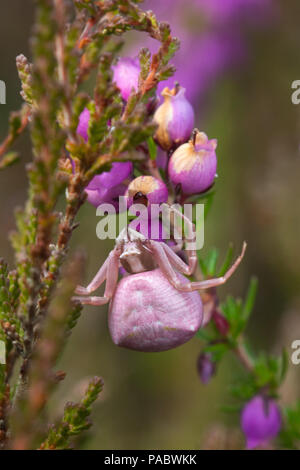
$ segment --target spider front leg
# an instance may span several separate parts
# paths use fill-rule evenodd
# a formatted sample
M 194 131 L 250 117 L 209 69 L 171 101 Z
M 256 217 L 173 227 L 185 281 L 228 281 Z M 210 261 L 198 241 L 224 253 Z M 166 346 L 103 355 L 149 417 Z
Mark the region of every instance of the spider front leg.
M 102 266 L 94 278 L 91 282 L 86 288 L 79 286 L 76 288 L 75 293 L 82 295 L 88 295 L 94 291 L 106 280 L 105 292 L 103 297 L 97 296 L 86 296 L 88 297 L 76 296 L 71 299 L 77 301 L 83 304 L 96 305 L 103 305 L 109 302 L 113 295 L 118 281 L 119 264 L 120 248 L 116 248 L 112 251 L 111 251 L 107 259 Z
M 195 243 L 196 239 L 195 226 L 193 222 L 177 209 L 173 207 L 163 203 L 163 210 L 169 213 L 169 217 L 172 213 L 175 218 L 174 228 L 175 234 L 178 233 L 176 222 L 176 217 L 180 217 L 186 224 L 188 236 L 188 241 L 191 243 Z M 196 268 L 197 263 L 197 259 L 196 250 L 192 249 L 188 249 L 190 250 L 186 250 L 188 259 L 188 264 L 187 269 L 185 268 L 184 274 L 189 275 L 193 274 Z M 182 240 L 181 245 L 182 247 Z
M 183 274 L 188 276 L 192 274 L 191 271 L 191 267 L 184 262 L 174 251 L 174 250 L 165 243 L 163 243 L 162 246 L 169 261 L 172 266 L 178 271 Z
M 77 286 L 75 290 L 75 293 L 81 295 L 87 295 L 93 292 L 94 291 L 105 281 L 107 273 L 107 267 L 109 262 L 110 256 L 112 252 L 111 252 L 97 273 L 93 279 L 90 283 L 86 288 L 82 286 Z
M 154 241 L 150 241 L 149 246 L 159 267 L 169 281 L 177 290 L 185 292 L 189 292 L 197 290 L 210 288 L 219 286 L 225 283 L 231 276 L 237 268 L 242 260 L 246 249 L 246 242 L 244 242 L 241 254 L 234 263 L 222 277 L 201 281 L 189 282 L 185 283 L 180 280 L 173 266 L 180 271 L 178 261 L 177 259 L 176 263 L 174 258 L 169 258 L 164 247 L 162 247 L 160 243 Z

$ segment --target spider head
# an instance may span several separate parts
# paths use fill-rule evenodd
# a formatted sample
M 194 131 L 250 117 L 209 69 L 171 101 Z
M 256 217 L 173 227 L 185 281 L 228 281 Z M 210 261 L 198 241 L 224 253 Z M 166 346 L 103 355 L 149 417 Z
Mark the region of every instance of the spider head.
M 150 251 L 147 246 L 147 241 L 145 237 L 140 233 L 126 226 L 121 232 L 116 241 L 117 245 L 121 248 L 120 262 L 122 266 L 127 272 L 131 274 L 143 272 L 152 270 L 157 267 L 152 255 Z

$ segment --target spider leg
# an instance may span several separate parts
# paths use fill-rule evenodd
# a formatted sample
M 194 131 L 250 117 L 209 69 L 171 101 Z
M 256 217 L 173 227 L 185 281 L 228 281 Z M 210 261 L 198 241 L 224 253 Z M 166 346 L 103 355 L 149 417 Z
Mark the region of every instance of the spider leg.
M 153 241 L 154 240 L 149 240 L 148 244 L 159 267 L 165 276 L 169 281 L 176 289 L 181 290 L 180 287 L 181 282 L 170 262 L 165 250 L 161 243 Z
M 171 265 L 178 271 L 183 274 L 187 275 L 191 275 L 194 271 L 194 266 L 187 265 L 174 251 L 174 250 L 165 243 L 162 244 L 162 245 Z
M 119 265 L 119 257 L 120 255 L 119 250 L 115 249 L 109 254 L 109 256 L 106 261 L 95 277 L 91 283 L 86 289 L 88 294 L 93 291 L 103 283 L 106 278 L 106 283 L 104 295 L 103 297 L 97 296 L 78 297 L 76 296 L 71 299 L 77 301 L 83 304 L 98 305 L 103 305 L 109 302 L 113 295 L 117 284 L 118 279 Z M 76 293 L 82 293 L 80 285 L 76 290 Z
M 190 282 L 185 283 L 180 280 L 176 272 L 172 266 L 164 249 L 159 243 L 150 240 L 150 246 L 156 261 L 157 261 L 159 267 L 169 281 L 177 290 L 185 292 L 190 292 L 196 290 L 205 289 L 218 286 L 224 284 L 231 276 L 235 271 L 242 260 L 246 249 L 246 243 L 244 242 L 241 254 L 236 260 L 229 270 L 225 274 L 225 275 L 219 278 L 210 279 L 202 281 Z
M 104 297 L 96 296 L 87 296 L 83 297 L 77 296 L 73 296 L 72 299 L 73 301 L 77 301 L 84 305 L 92 305 L 96 306 L 103 305 L 108 303 L 110 299 L 103 296 Z
M 175 253 L 177 253 L 182 250 L 183 243 L 176 240 L 175 239 L 176 245 L 170 246 L 170 249 Z
M 183 242 L 181 233 L 179 232 L 175 222 L 176 220 L 176 218 L 173 222 L 173 232 L 174 230 L 173 237 L 174 241 L 176 244 L 170 248 L 175 252 L 179 252 L 178 251 L 182 250 L 183 246 Z M 169 214 L 170 214 L 169 208 L 168 210 Z
M 108 257 L 103 264 L 93 279 L 87 287 L 79 286 L 76 287 L 75 293 L 81 295 L 87 295 L 93 292 L 94 291 L 105 281 L 107 272 L 107 268 L 109 261 L 109 257 Z
M 193 222 L 187 217 L 177 209 L 166 204 L 163 205 L 164 210 L 168 211 L 170 215 L 173 213 L 173 215 L 178 216 L 185 221 L 187 229 L 188 237 L 185 238 L 192 244 L 194 244 L 196 240 L 195 230 L 195 226 Z M 189 274 L 191 274 L 195 271 L 197 263 L 197 257 L 195 248 L 186 250 L 188 259 L 189 269 Z M 174 223 L 175 234 L 178 233 L 176 226 Z M 182 247 L 182 240 L 181 245 Z

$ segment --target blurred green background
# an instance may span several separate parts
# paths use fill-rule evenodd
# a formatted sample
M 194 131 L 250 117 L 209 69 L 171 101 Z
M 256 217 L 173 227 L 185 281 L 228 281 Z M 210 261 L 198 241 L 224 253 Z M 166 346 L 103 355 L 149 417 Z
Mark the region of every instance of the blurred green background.
M 278 10 L 276 21 L 267 27 L 247 33 L 250 53 L 247 62 L 233 72 L 224 74 L 207 94 L 205 105 L 206 109 L 197 123 L 199 128 L 218 140 L 218 178 L 214 203 L 205 227 L 205 251 L 215 245 L 224 255 L 229 242 L 233 242 L 238 252 L 244 239 L 248 242 L 247 255 L 238 272 L 219 292 L 222 300 L 228 293 L 244 296 L 250 278 L 254 273 L 259 279 L 259 288 L 256 306 L 248 331 L 253 347 L 279 353 L 283 346 L 291 353 L 291 341 L 300 338 L 300 297 L 299 293 L 300 271 L 300 221 L 299 212 L 300 190 L 300 165 L 299 140 L 300 107 L 291 103 L 291 83 L 300 77 L 300 36 L 299 27 L 300 5 L 298 0 L 275 2 Z M 235 358 L 228 357 L 221 366 L 215 379 L 206 387 L 199 382 L 195 364 L 202 343 L 196 338 L 177 349 L 161 353 L 141 353 L 118 348 L 111 341 L 107 327 L 107 308 L 86 307 L 58 367 L 67 371 L 67 376 L 51 402 L 54 417 L 61 410 L 66 400 L 75 399 L 89 376 L 101 375 L 105 382 L 105 389 L 93 416 L 94 425 L 92 434 L 84 444 L 86 448 L 107 449 L 185 449 L 209 447 L 207 435 L 212 432 L 212 441 L 216 441 L 224 426 L 229 429 L 229 436 L 239 439 L 233 431 L 238 425 L 238 417 L 225 414 L 219 408 L 229 400 L 229 386 L 241 369 Z M 28 40 L 33 22 L 33 6 L 31 1 L 13 0 L 0 3 L 0 56 L 1 60 L 0 79 L 7 83 L 7 105 L 0 105 L 0 139 L 5 137 L 9 112 L 21 106 L 20 87 L 15 65 L 15 56 L 21 52 L 30 57 Z M 14 208 L 24 204 L 27 188 L 25 165 L 31 158 L 30 142 L 27 134 L 16 145 L 22 156 L 20 163 L 0 174 L 0 253 L 13 267 L 13 255 L 7 234 L 14 229 Z M 94 208 L 86 204 L 80 212 L 80 226 L 74 233 L 72 247 L 81 247 L 87 254 L 85 282 L 91 279 L 111 248 L 111 242 L 103 243 L 97 239 L 95 229 L 98 221 Z M 283 389 L 283 401 L 294 400 L 300 393 L 300 368 L 291 364 L 286 383 Z M 200 116 L 202 103 L 193 102 Z

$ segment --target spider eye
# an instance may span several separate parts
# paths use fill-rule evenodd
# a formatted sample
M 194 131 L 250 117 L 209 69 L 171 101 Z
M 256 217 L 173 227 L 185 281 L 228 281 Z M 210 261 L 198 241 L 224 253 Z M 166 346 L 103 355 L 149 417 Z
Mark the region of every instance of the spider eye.
M 139 191 L 133 197 L 133 202 L 136 203 L 145 205 L 147 208 L 148 204 L 148 199 L 146 195 Z

